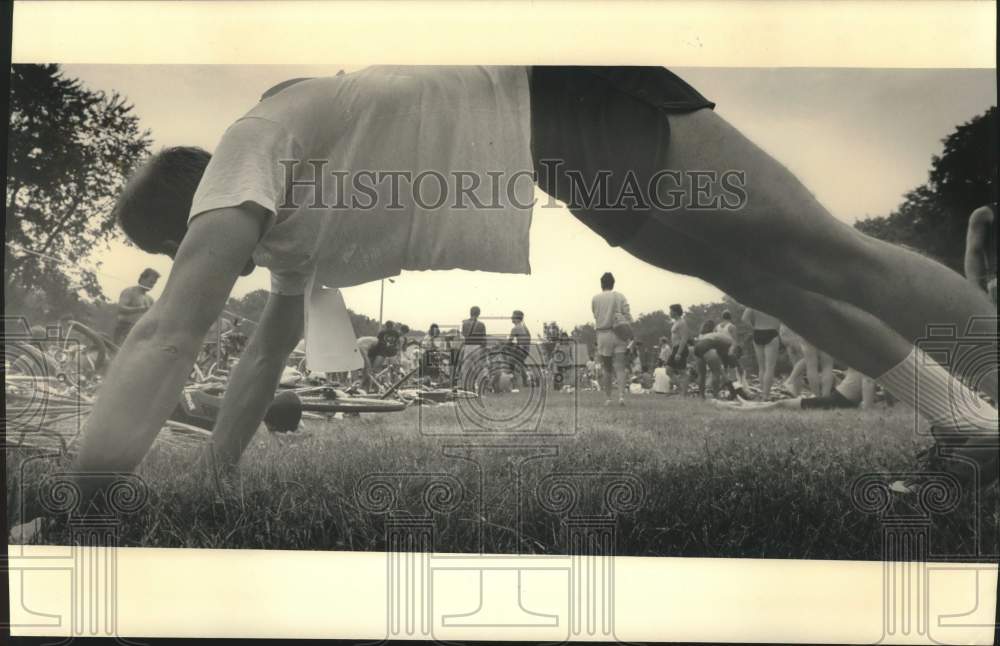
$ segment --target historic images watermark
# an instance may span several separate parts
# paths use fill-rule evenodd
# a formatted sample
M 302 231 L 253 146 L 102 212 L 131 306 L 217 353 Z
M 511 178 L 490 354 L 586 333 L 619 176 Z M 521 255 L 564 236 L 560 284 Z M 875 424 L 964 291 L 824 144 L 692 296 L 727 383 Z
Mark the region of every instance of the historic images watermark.
M 455 210 L 496 211 L 506 209 L 557 208 L 560 202 L 551 196 L 539 205 L 533 190 L 539 175 L 537 170 L 439 171 L 430 169 L 417 172 L 410 170 L 347 170 L 332 168 L 328 159 L 279 160 L 281 181 L 287 190 L 279 209 L 314 209 L 388 212 L 409 210 L 415 206 L 424 211 Z M 601 211 L 691 211 L 706 210 L 739 211 L 748 202 L 747 173 L 743 170 L 660 170 L 648 179 L 639 178 L 631 169 L 618 177 L 610 170 L 602 170 L 589 177 L 577 170 L 565 168 L 562 160 L 540 160 L 543 174 L 563 179 L 568 191 L 561 201 L 572 210 Z
M 615 641 L 615 565 L 621 520 L 637 512 L 645 504 L 647 486 L 630 472 L 561 470 L 558 462 L 577 432 L 578 392 L 586 384 L 587 347 L 566 336 L 517 346 L 502 336 L 485 337 L 478 345 L 430 349 L 422 356 L 426 370 L 451 383 L 457 396 L 451 404 L 418 409 L 419 431 L 447 461 L 433 469 L 368 473 L 355 486 L 355 504 L 381 527 L 386 555 L 386 639 L 415 638 L 449 642 L 479 634 L 485 640 L 501 633 L 511 638 L 557 642 L 583 638 Z M 510 325 L 508 317 L 479 317 L 488 324 Z M 472 548 L 459 554 L 443 548 L 457 541 Z

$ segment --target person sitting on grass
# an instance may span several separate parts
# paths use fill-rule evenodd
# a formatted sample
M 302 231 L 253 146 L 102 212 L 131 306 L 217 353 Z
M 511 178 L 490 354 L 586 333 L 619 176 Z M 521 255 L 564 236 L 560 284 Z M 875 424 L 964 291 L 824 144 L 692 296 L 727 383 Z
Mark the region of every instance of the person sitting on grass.
M 799 397 L 769 402 L 749 402 L 742 398 L 720 404 L 742 411 L 787 410 L 823 410 L 860 408 L 869 409 L 874 404 L 875 382 L 850 367 L 846 372 L 844 379 L 827 396 Z

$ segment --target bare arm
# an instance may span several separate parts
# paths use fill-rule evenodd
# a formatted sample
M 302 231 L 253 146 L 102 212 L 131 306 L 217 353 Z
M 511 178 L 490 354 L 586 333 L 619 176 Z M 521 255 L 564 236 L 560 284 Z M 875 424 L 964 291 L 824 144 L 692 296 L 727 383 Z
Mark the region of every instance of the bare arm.
M 234 465 L 258 428 L 275 393 L 287 358 L 302 337 L 304 318 L 304 297 L 272 294 L 268 298 L 259 324 L 233 371 L 213 433 L 213 446 L 216 458 L 226 465 Z
M 74 470 L 80 472 L 127 472 L 133 470 L 142 459 L 177 402 L 205 334 L 222 309 L 231 289 L 257 242 L 262 218 L 257 211 L 246 208 L 229 208 L 201 216 L 193 221 L 179 249 L 162 297 L 134 327 L 107 375 L 94 408 L 84 428 Z
M 988 229 L 993 220 L 993 214 L 991 209 L 983 207 L 975 210 L 970 217 L 968 225 L 964 265 L 966 280 L 979 289 L 983 289 L 984 284 L 988 278 L 986 275 L 988 268 L 986 260 Z

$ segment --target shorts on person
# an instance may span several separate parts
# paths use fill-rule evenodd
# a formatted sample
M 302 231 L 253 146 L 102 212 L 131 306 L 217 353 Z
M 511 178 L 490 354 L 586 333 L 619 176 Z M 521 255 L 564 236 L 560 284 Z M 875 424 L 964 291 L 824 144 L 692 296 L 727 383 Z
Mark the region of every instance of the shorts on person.
M 687 370 L 688 357 L 689 353 L 689 346 L 685 345 L 678 353 L 671 353 L 670 357 L 667 362 L 667 367 L 674 370 Z
M 627 348 L 627 343 L 610 329 L 597 330 L 597 351 L 600 356 L 609 357 L 619 353 L 625 353 Z

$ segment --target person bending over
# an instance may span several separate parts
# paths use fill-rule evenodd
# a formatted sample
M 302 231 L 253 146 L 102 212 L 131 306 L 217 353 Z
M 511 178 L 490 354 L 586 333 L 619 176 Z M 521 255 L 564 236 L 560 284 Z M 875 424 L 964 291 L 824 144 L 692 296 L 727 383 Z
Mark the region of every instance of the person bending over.
M 709 368 L 713 376 L 713 383 L 716 398 L 723 389 L 729 394 L 730 399 L 734 400 L 739 396 L 745 397 L 746 393 L 740 389 L 736 388 L 727 375 L 727 370 L 735 364 L 735 358 L 732 352 L 734 347 L 731 338 L 728 334 L 716 331 L 716 326 L 713 320 L 706 320 L 703 324 L 700 335 L 694 340 L 692 351 L 695 358 L 698 377 L 699 397 L 706 398 L 707 392 L 707 375 Z

